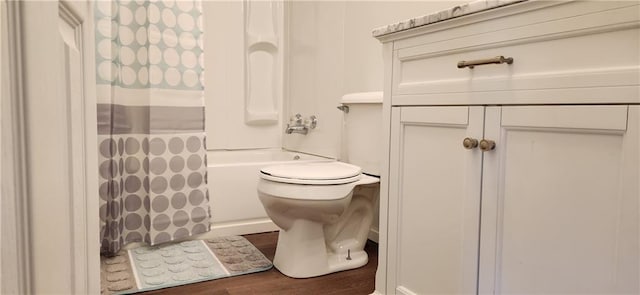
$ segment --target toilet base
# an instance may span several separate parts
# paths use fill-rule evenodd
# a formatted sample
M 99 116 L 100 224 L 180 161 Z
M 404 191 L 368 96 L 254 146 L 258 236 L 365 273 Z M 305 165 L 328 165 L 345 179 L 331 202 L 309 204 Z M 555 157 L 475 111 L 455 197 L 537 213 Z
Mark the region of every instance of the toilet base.
M 329 265 L 330 271 L 326 274 L 330 273 L 352 269 L 358 268 L 363 266 L 368 263 L 368 254 L 362 250 L 357 251 L 352 251 L 350 254 L 350 260 L 347 260 L 345 255 L 341 253 L 339 254 L 333 254 L 329 256 Z
M 347 253 L 332 253 L 326 246 L 324 235 L 323 225 L 319 223 L 306 220 L 296 220 L 291 228 L 287 231 L 283 230 L 280 231 L 273 264 L 282 273 L 293 278 L 306 278 L 319 276 L 335 272 L 357 268 L 366 265 L 368 261 L 368 254 L 362 249 L 351 249 L 350 260 L 347 259 Z

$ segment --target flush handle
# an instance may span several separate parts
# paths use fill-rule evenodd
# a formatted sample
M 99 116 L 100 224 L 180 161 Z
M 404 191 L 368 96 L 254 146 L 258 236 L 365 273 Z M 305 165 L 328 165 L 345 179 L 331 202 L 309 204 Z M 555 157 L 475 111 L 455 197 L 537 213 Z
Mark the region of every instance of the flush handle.
M 489 151 L 494 150 L 496 145 L 494 141 L 492 140 L 482 139 L 479 144 L 479 148 L 483 151 L 485 152 Z
M 345 113 L 349 113 L 349 106 L 343 105 L 339 106 L 337 106 L 337 110 L 338 109 L 344 112 Z
M 464 148 L 470 150 L 477 147 L 478 145 L 478 140 L 473 138 L 468 137 L 463 140 L 463 144 Z

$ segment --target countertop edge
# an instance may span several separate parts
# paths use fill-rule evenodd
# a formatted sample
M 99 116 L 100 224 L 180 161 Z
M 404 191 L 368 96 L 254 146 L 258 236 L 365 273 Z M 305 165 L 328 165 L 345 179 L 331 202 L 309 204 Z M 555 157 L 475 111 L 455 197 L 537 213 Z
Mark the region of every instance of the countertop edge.
M 459 5 L 443 10 L 402 21 L 379 27 L 372 31 L 372 36 L 376 38 L 395 33 L 408 30 L 459 17 L 479 12 L 513 4 L 527 1 L 529 0 L 476 0 L 471 2 Z

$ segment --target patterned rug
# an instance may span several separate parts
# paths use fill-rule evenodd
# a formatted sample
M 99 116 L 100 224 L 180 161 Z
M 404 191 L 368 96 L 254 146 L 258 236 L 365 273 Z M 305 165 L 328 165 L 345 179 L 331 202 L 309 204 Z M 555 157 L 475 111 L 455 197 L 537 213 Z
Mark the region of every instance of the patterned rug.
M 101 294 L 127 294 L 164 288 L 227 277 L 264 271 L 273 267 L 272 263 L 254 246 L 244 238 L 239 236 L 230 236 L 206 240 L 196 240 L 149 247 L 141 247 L 134 249 L 121 251 L 116 256 L 109 258 L 101 257 Z

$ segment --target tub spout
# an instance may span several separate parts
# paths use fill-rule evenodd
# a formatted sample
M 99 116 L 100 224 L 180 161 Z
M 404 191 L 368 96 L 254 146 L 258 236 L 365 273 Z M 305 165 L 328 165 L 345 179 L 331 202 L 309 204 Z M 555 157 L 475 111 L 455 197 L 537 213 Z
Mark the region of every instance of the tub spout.
M 306 135 L 308 132 L 308 127 L 303 125 L 295 125 L 293 126 L 289 124 L 287 124 L 287 129 L 286 127 L 285 133 L 288 134 L 296 133 Z
M 291 118 L 285 130 L 285 133 L 288 134 L 296 133 L 306 135 L 310 129 L 314 129 L 317 124 L 317 116 L 313 115 L 304 120 L 300 114 L 296 114 L 295 116 Z

